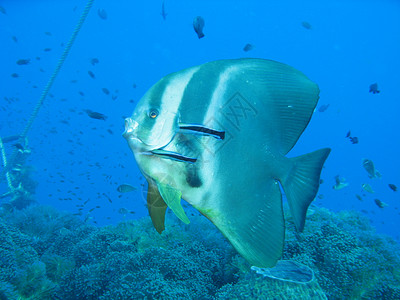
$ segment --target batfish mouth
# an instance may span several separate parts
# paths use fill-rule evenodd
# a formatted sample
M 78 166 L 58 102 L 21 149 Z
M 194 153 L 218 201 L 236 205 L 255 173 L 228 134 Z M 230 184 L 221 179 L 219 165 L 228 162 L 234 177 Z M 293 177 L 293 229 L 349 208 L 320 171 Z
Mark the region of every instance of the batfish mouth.
M 154 148 L 150 145 L 148 145 L 141 140 L 135 133 L 139 125 L 136 121 L 131 118 L 125 118 L 125 130 L 123 136 L 127 141 L 131 149 L 135 154 L 150 155 L 154 155 L 158 157 L 166 159 L 170 159 L 176 161 L 188 163 L 195 163 L 198 158 L 183 155 L 179 153 L 171 151 L 166 150 L 168 146 L 172 143 L 176 135 L 176 133 L 172 135 L 171 140 L 165 145 L 160 147 Z M 206 127 L 202 125 L 192 124 L 187 124 L 179 123 L 179 133 L 188 134 L 197 134 L 209 136 L 222 140 L 225 138 L 225 131 L 219 131 Z
M 154 148 L 148 145 L 141 140 L 135 133 L 139 125 L 136 121 L 131 118 L 125 118 L 125 130 L 122 135 L 127 141 L 131 149 L 135 154 L 146 155 L 154 155 L 163 158 L 178 161 L 190 163 L 194 163 L 198 160 L 195 158 L 189 157 L 170 151 L 163 149 L 171 143 L 175 136 L 174 134 L 171 140 L 165 145 L 161 147 Z
M 137 136 L 135 132 L 138 127 L 138 122 L 135 121 L 131 118 L 126 118 L 125 121 L 125 130 L 122 135 L 127 141 L 130 148 L 133 152 L 139 152 L 146 151 L 145 143 L 138 137 Z

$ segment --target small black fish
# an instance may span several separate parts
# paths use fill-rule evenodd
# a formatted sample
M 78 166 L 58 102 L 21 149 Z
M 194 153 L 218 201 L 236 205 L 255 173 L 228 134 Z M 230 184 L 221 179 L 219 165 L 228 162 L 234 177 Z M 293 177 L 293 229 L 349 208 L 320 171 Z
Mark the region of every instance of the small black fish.
M 388 184 L 389 188 L 394 191 L 396 192 L 397 190 L 397 186 L 394 184 Z
M 18 78 L 20 76 L 16 73 L 12 73 L 11 76 L 12 77 L 14 78 Z
M 164 21 L 166 20 L 167 12 L 166 14 L 165 7 L 165 3 L 163 0 L 162 5 L 161 16 L 163 17 Z
M 97 64 L 98 62 L 99 64 L 99 60 L 96 58 L 92 58 L 91 61 L 91 63 L 93 66 Z
M 194 18 L 193 23 L 193 27 L 195 31 L 196 32 L 199 39 L 203 38 L 205 36 L 203 32 L 203 29 L 205 24 L 204 19 L 200 16 L 198 16 Z
M 347 135 L 346 133 L 346 138 L 350 138 L 348 139 L 350 140 L 352 144 L 358 144 L 359 140 L 358 141 L 358 137 L 351 137 L 351 131 L 348 131 Z
M 30 63 L 30 59 L 20 59 L 15 62 L 19 65 L 26 65 Z
M 104 94 L 109 95 L 110 93 L 110 91 L 106 88 L 102 88 L 103 93 L 106 93 Z
M 305 21 L 304 20 L 301 24 L 303 27 L 309 30 L 313 28 L 312 27 L 311 24 Z
M 16 43 L 18 42 L 18 40 L 16 36 L 12 36 L 12 40 Z
M 387 204 L 378 199 L 374 199 L 375 204 L 380 208 L 385 208 L 383 207 L 389 206 Z
M 319 112 L 323 112 L 327 110 L 330 104 L 324 104 L 322 105 L 318 108 L 318 110 Z
M 102 120 L 106 120 L 107 118 L 107 116 L 103 114 L 98 112 L 94 112 L 90 110 L 85 110 L 85 111 L 89 117 L 90 117 L 94 119 Z
M 98 9 L 98 15 L 101 19 L 106 20 L 107 18 L 107 11 L 106 13 L 105 9 Z
M 4 7 L 0 6 L 0 12 L 6 15 L 7 13 L 6 14 L 6 9 Z
M 45 52 L 49 52 L 53 49 L 49 48 L 45 48 L 44 50 Z
M 91 78 L 95 79 L 95 74 L 91 71 L 89 69 L 88 73 Z
M 349 137 L 350 140 L 352 144 L 358 144 L 359 140 L 358 141 L 358 137 Z
M 248 44 L 245 45 L 243 49 L 244 53 L 245 52 L 251 51 L 254 47 L 253 45 L 248 43 Z
M 374 83 L 369 86 L 369 90 L 370 94 L 372 92 L 373 94 L 380 93 L 380 90 L 378 90 L 378 84 L 376 83 Z
M 24 149 L 24 147 L 19 143 L 17 143 L 13 145 L 15 147 L 19 150 L 23 151 Z

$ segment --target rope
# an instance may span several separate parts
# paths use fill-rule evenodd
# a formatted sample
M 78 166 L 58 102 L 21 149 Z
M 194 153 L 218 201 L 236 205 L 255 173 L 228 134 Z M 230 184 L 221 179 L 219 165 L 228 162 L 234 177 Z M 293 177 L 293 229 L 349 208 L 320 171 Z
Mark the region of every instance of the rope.
M 89 12 L 95 0 L 88 0 L 86 5 L 74 30 L 62 54 L 57 63 L 56 67 L 48 81 L 40 96 L 39 100 L 33 110 L 27 124 L 26 125 L 20 136 L 19 141 L 21 141 L 25 139 L 28 133 L 31 128 L 33 123 L 37 116 L 39 111 L 53 84 L 63 64 L 67 57 L 78 34 L 81 28 L 84 23 Z M 15 149 L 9 161 L 12 165 L 16 157 L 19 150 Z M 6 173 L 7 180 L 9 180 L 7 171 Z M 3 161 L 5 161 L 4 158 L 3 156 Z M 7 169 L 7 166 L 4 167 Z
M 3 163 L 3 167 L 6 168 L 7 164 L 7 160 L 4 147 L 3 141 L 1 137 L 0 138 L 0 147 Z M 10 176 L 8 172 L 6 170 L 6 174 L 7 184 L 11 192 L 15 191 L 14 190 L 14 187 L 12 185 Z
M 71 37 L 66 46 L 61 56 L 58 61 L 57 65 L 42 93 L 40 98 L 33 111 L 21 135 L 21 139 L 26 137 L 43 103 L 61 68 L 82 26 L 93 4 L 94 0 L 88 0 L 88 1 L 76 26 Z
M 39 111 L 53 84 L 63 64 L 66 59 L 75 40 L 93 4 L 94 0 L 88 0 L 88 1 L 74 30 L 60 58 L 59 59 L 55 69 L 53 72 L 40 96 L 39 100 L 33 110 L 28 122 L 25 127 L 20 136 L 20 141 L 25 139 L 33 123 L 37 116 Z M 14 150 L 11 161 L 12 163 L 15 158 L 18 150 Z

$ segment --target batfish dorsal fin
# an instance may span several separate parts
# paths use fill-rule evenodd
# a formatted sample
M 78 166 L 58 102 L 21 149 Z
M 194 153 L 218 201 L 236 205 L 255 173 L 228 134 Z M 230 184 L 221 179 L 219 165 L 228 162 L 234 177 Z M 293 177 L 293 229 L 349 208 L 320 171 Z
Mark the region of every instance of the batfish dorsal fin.
M 160 194 L 164 201 L 180 220 L 186 224 L 189 224 L 190 222 L 188 218 L 185 213 L 181 204 L 181 199 L 182 193 L 178 190 L 166 184 L 159 182 L 157 182 L 157 184 L 158 190 Z
M 244 78 L 254 86 L 258 87 L 259 95 L 257 95 L 263 102 L 264 111 L 258 112 L 265 115 L 267 121 L 265 122 L 266 136 L 269 136 L 270 142 L 278 146 L 281 154 L 286 155 L 293 147 L 308 124 L 319 99 L 319 89 L 317 85 L 306 77 L 303 73 L 288 65 L 273 61 L 256 59 L 244 59 L 245 72 Z M 254 95 L 244 95 L 245 98 L 252 99 Z
M 160 235 L 165 228 L 165 216 L 167 205 L 164 201 L 159 192 L 157 185 L 151 180 L 147 180 L 148 182 L 147 205 L 148 209 L 153 225 L 157 231 Z

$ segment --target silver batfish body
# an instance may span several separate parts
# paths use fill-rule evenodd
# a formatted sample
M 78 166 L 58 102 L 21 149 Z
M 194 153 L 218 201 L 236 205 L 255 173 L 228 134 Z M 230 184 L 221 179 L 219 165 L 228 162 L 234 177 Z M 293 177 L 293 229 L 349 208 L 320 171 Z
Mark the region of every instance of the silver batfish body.
M 294 158 L 287 158 L 286 154 L 292 149 L 309 122 L 319 97 L 319 87 L 299 71 L 287 65 L 275 61 L 259 59 L 216 60 L 167 75 L 150 88 L 137 105 L 132 116 L 126 120 L 124 136 L 133 152 L 138 165 L 148 182 L 147 202 L 150 215 L 157 231 L 161 233 L 164 229 L 165 212 L 168 206 L 185 224 L 190 222 L 181 205 L 181 199 L 185 200 L 212 221 L 243 257 L 256 267 L 272 267 L 282 255 L 285 231 L 282 203 L 282 189 L 286 195 L 297 231 L 303 231 L 307 209 L 318 191 L 321 169 L 330 151 L 326 148 Z

